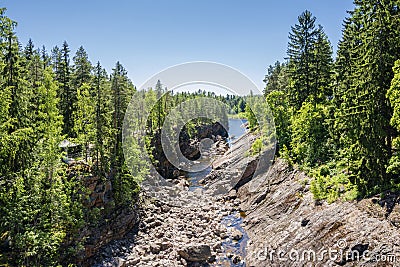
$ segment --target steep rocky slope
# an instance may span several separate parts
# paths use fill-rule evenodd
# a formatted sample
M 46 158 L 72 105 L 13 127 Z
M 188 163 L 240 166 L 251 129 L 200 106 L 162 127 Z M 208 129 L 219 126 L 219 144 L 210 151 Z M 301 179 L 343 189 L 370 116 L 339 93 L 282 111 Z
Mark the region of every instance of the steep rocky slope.
M 261 171 L 253 177 L 252 175 L 258 163 L 258 156 L 247 156 L 246 151 L 257 137 L 248 133 L 238 140 L 224 156 L 214 163 L 214 170 L 206 177 L 205 182 L 210 183 L 218 183 L 232 179 L 232 184 L 236 190 L 231 190 L 228 194 L 241 200 L 240 208 L 246 215 L 244 222 L 246 231 L 250 238 L 246 250 L 246 266 L 400 266 L 400 194 L 390 192 L 357 201 L 345 202 L 339 201 L 329 204 L 324 201 L 315 201 L 310 190 L 310 179 L 302 172 L 290 167 L 281 159 L 277 159 L 268 171 Z M 232 173 L 239 168 L 243 168 L 243 164 L 248 164 L 245 171 L 241 177 L 233 177 Z M 263 181 L 257 188 L 250 187 L 248 181 Z
M 250 146 L 243 144 L 246 140 L 252 142 L 255 138 L 243 136 L 225 155 L 231 155 L 221 159 L 214 164 L 214 171 L 205 179 L 217 181 L 232 174 L 232 170 L 240 168 L 244 161 L 249 163 L 244 175 L 240 178 L 236 178 L 235 182 L 244 181 L 236 187 L 237 195 L 241 202 L 240 208 L 245 212 L 247 216 L 244 222 L 250 241 L 246 249 L 247 253 L 246 262 L 247 266 L 383 266 L 400 266 L 400 199 L 398 194 L 388 192 L 381 197 L 377 196 L 358 201 L 344 202 L 339 201 L 331 204 L 324 202 L 315 201 L 309 189 L 310 178 L 303 173 L 290 167 L 279 158 L 267 172 L 261 172 L 256 178 L 250 175 L 255 168 L 258 158 L 254 157 L 244 160 L 246 154 L 243 150 Z M 247 182 L 252 179 L 257 179 L 264 182 L 254 190 L 249 190 L 250 186 Z M 229 195 L 236 195 L 232 190 Z
M 267 176 L 267 183 L 263 184 L 256 192 L 250 193 L 246 185 L 239 189 L 239 196 L 243 201 L 241 207 L 246 211 L 247 215 L 245 222 L 251 241 L 247 248 L 247 262 L 249 266 L 303 266 L 313 264 L 317 266 L 400 266 L 400 207 L 399 194 L 388 193 L 382 197 L 375 197 L 364 199 L 360 201 L 327 203 L 314 201 L 307 182 L 309 178 L 302 172 L 292 169 L 281 160 L 277 160 L 271 169 L 263 175 Z M 393 262 L 396 256 L 398 262 Z

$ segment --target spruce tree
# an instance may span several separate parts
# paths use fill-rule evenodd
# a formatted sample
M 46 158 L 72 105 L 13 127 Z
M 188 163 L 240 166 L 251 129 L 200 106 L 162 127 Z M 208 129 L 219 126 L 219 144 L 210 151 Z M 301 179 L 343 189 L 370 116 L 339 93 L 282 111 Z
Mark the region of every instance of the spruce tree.
M 112 95 L 110 89 L 110 84 L 107 79 L 107 74 L 100 64 L 100 62 L 97 62 L 94 75 L 93 83 L 93 87 L 95 95 L 95 140 L 94 138 L 95 149 L 96 169 L 102 174 L 108 173 L 110 166 L 109 162 L 111 157 L 112 149 L 113 132 L 112 129 Z
M 331 94 L 329 89 L 332 64 L 331 49 L 329 41 L 323 31 L 322 26 L 316 27 L 315 24 L 316 18 L 307 10 L 298 17 L 299 23 L 292 27 L 289 36 L 288 51 L 287 49 L 288 59 L 288 68 L 290 85 L 289 88 L 289 100 L 292 106 L 297 110 L 302 106 L 302 103 L 308 99 L 316 103 L 325 100 L 326 97 Z
M 71 81 L 72 85 L 75 89 L 76 90 L 81 87 L 84 83 L 90 84 L 91 83 L 92 75 L 92 71 L 93 67 L 88 58 L 88 55 L 84 49 L 81 45 L 73 58 L 73 72 Z M 90 92 L 92 96 L 94 95 L 92 91 L 94 91 L 90 87 Z

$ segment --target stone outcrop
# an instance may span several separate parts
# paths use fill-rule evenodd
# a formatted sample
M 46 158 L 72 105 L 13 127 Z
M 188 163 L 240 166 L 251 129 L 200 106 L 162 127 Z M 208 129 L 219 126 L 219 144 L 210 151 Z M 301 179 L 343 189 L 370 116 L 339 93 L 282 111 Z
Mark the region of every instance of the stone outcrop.
M 207 124 L 197 126 L 195 130 L 196 134 L 191 138 L 185 129 L 182 130 L 179 137 L 180 149 L 183 155 L 190 160 L 197 160 L 200 156 L 200 141 L 205 138 L 209 138 L 215 142 L 228 137 L 228 134 L 226 130 L 221 124 L 217 123 Z M 161 175 L 163 177 L 167 179 L 171 179 L 176 178 L 182 174 L 178 169 L 169 162 L 163 150 L 161 142 L 161 137 L 160 133 L 156 133 L 155 136 L 151 142 L 152 147 L 154 148 L 152 152 L 155 161 L 154 162 L 156 169 Z
M 251 180 L 254 173 L 261 166 L 258 166 L 260 158 L 260 154 L 251 155 L 250 151 L 252 143 L 260 136 L 258 135 L 254 135 L 249 131 L 233 142 L 229 150 L 227 150 L 223 156 L 216 159 L 213 163 L 213 170 L 200 182 L 210 191 L 214 191 L 214 194 L 226 194 L 232 189 L 236 190 Z M 268 153 L 269 151 L 263 152 Z
M 66 246 L 74 246 L 77 242 L 81 242 L 84 248 L 75 258 L 76 263 L 81 266 L 90 266 L 91 258 L 98 252 L 100 248 L 114 240 L 122 238 L 136 226 L 139 220 L 138 208 L 139 203 L 137 198 L 135 206 L 123 206 L 115 207 L 112 200 L 112 185 L 110 179 L 105 179 L 92 174 L 91 167 L 82 161 L 79 161 L 69 164 L 67 174 L 69 179 L 77 179 L 81 181 L 83 187 L 87 189 L 88 196 L 84 199 L 84 205 L 88 214 L 94 209 L 98 209 L 99 213 L 97 218 L 90 222 L 87 221 L 84 227 L 80 231 L 78 236 L 70 241 Z
M 208 260 L 212 255 L 210 246 L 205 244 L 196 244 L 194 245 L 188 245 L 178 251 L 178 254 L 187 261 L 196 262 L 204 262 Z
M 225 156 L 214 162 L 213 170 L 202 182 L 206 184 L 232 180 L 238 192 L 230 191 L 225 197 L 238 197 L 240 203 L 240 208 L 247 216 L 244 221 L 246 230 L 250 240 L 246 249 L 246 266 L 349 266 L 397 266 L 400 261 L 400 193 L 389 192 L 357 201 L 344 202 L 340 201 L 330 204 L 323 201 L 315 201 L 310 190 L 310 178 L 304 173 L 290 167 L 281 159 L 277 159 L 270 168 L 254 174 L 255 167 L 258 163 L 259 157 L 246 155 L 246 151 L 257 137 L 248 133 L 235 142 L 230 150 L 226 152 Z M 234 170 L 241 168 L 244 164 L 248 164 L 241 177 L 234 177 Z M 255 180 L 264 181 L 258 187 L 250 189 L 249 181 Z M 361 257 L 364 252 L 366 257 Z M 326 255 L 331 252 L 331 256 Z
M 239 196 L 243 201 L 241 207 L 246 212 L 245 227 L 251 240 L 247 247 L 246 266 L 303 266 L 307 265 L 324 266 L 396 266 L 400 260 L 400 231 L 399 224 L 400 206 L 399 195 L 389 192 L 381 197 L 377 196 L 357 201 L 328 203 L 314 200 L 309 185 L 310 178 L 302 172 L 291 168 L 279 158 L 267 173 L 261 174 L 267 177 L 267 182 L 263 184 L 254 192 L 249 192 L 247 185 L 239 189 Z M 361 257 L 362 253 L 366 253 L 365 257 Z M 329 250 L 332 255 L 328 256 Z M 396 257 L 397 263 L 393 262 Z

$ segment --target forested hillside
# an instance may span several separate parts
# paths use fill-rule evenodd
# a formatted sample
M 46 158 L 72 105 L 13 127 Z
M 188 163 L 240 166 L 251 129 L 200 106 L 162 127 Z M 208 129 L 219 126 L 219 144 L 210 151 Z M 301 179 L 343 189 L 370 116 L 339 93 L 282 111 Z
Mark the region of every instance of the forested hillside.
M 127 76 L 127 72 L 118 61 L 109 76 L 98 62 L 94 67 L 89 61 L 87 53 L 81 46 L 73 57 L 66 41 L 60 48 L 56 46 L 49 53 L 45 47 L 36 48 L 31 40 L 23 49 L 15 33 L 16 23 L 5 15 L 5 9 L 0 9 L 0 48 L 1 52 L 0 77 L 0 202 L 0 262 L 16 265 L 37 266 L 48 266 L 57 264 L 62 259 L 80 250 L 80 244 L 76 243 L 68 248 L 62 246 L 74 239 L 84 225 L 95 220 L 90 217 L 98 211 L 83 207 L 89 192 L 83 185 L 85 177 L 95 176 L 112 181 L 114 205 L 120 205 L 130 200 L 138 186 L 124 167 L 121 144 L 121 127 L 125 108 L 135 88 Z M 89 166 L 89 170 L 82 168 L 81 174 L 69 175 L 71 168 L 62 162 L 68 160 L 66 153 L 59 146 L 64 139 L 81 147 L 81 152 L 77 159 L 82 166 Z
M 316 199 L 326 199 L 333 201 L 340 197 L 344 199 L 352 199 L 387 190 L 399 190 L 399 146 L 398 142 L 399 128 L 398 107 L 399 87 L 398 80 L 400 52 L 400 18 L 399 1 L 354 1 L 355 7 L 343 24 L 343 35 L 338 47 L 336 59 L 333 60 L 332 47 L 322 27 L 310 12 L 306 11 L 298 17 L 298 23 L 292 27 L 289 36 L 286 61 L 269 67 L 265 80 L 266 84 L 265 96 L 274 114 L 278 138 L 279 155 L 302 168 L 315 178 L 312 182 L 312 190 Z
M 82 45 L 73 56 L 66 41 L 61 47 L 55 46 L 48 52 L 45 47 L 36 47 L 30 39 L 24 48 L 16 36 L 16 22 L 7 17 L 4 8 L 0 11 L 0 74 L 0 221 L 0 264 L 7 263 L 12 265 L 39 266 L 49 266 L 58 264 L 63 260 L 72 261 L 71 257 L 82 250 L 84 243 L 82 239 L 75 240 L 83 227 L 96 224 L 103 214 L 112 213 L 114 207 L 134 204 L 139 187 L 139 183 L 147 173 L 147 166 L 137 151 L 130 159 L 140 170 L 133 176 L 126 166 L 122 149 L 122 126 L 126 108 L 136 88 L 129 79 L 123 66 L 118 61 L 110 75 L 99 63 L 92 64 Z M 159 132 L 165 117 L 170 109 L 186 99 L 203 96 L 213 97 L 230 105 L 233 114 L 244 111 L 245 103 L 242 98 L 234 96 L 219 96 L 201 91 L 193 93 L 179 93 L 167 92 L 159 80 L 154 89 L 149 88 L 143 95 L 150 103 L 156 103 L 149 119 L 146 123 L 149 139 Z M 94 178 L 111 182 L 112 188 L 111 202 L 105 207 L 89 207 L 91 189 L 85 187 L 85 180 Z M 65 151 L 72 147 L 79 148 L 72 159 Z M 63 141 L 67 144 L 65 148 L 59 147 Z

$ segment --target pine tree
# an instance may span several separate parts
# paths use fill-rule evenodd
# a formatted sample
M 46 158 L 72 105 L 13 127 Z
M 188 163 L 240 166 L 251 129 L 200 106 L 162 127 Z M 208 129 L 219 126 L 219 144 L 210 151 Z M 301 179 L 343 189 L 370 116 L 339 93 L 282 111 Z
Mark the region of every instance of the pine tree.
M 94 144 L 95 136 L 95 117 L 96 115 L 95 110 L 95 106 L 90 95 L 90 85 L 84 82 L 77 91 L 77 96 L 76 109 L 73 114 L 74 122 L 74 132 L 76 135 L 76 142 L 81 145 L 83 149 L 82 152 L 84 158 L 86 162 L 88 162 L 89 156 L 90 145 Z
M 266 85 L 264 89 L 264 95 L 267 96 L 270 92 L 277 91 L 287 91 L 288 87 L 287 67 L 285 63 L 281 63 L 278 61 L 273 65 L 268 66 L 267 74 L 263 80 Z
M 156 85 L 155 88 L 156 96 L 158 100 L 157 100 L 155 108 L 156 110 L 156 123 L 158 132 L 160 132 L 163 122 L 164 115 L 163 98 L 163 90 L 162 85 L 160 80 L 158 80 Z
M 33 43 L 31 39 L 29 39 L 28 43 L 25 48 L 24 51 L 24 55 L 27 60 L 30 60 L 33 55 L 34 51 L 34 47 Z
M 128 170 L 128 167 L 125 161 L 122 144 L 122 129 L 125 112 L 128 106 L 128 104 L 135 90 L 135 88 L 127 76 L 127 72 L 121 64 L 117 62 L 115 67 L 111 76 L 111 88 L 113 96 L 113 130 L 114 132 L 113 147 L 111 159 L 111 173 L 114 191 L 114 195 L 115 199 L 118 204 L 129 203 L 138 188 L 137 181 L 141 179 L 143 170 L 140 170 L 140 168 Z M 130 167 L 134 166 L 137 167 L 141 166 L 141 158 L 139 150 L 136 148 L 137 143 L 132 139 L 128 147 L 132 152 L 129 159 L 130 163 L 134 161 L 138 164 L 129 164 Z M 136 173 L 137 177 L 133 177 L 132 173 Z
M 49 66 L 50 66 L 50 58 L 48 54 L 44 45 L 43 44 L 41 51 L 40 50 L 41 55 L 41 59 L 43 63 L 43 69 L 44 69 Z
M 329 40 L 322 27 L 319 25 L 317 36 L 313 49 L 313 59 L 312 70 L 314 79 L 313 84 L 314 89 L 312 93 L 316 101 L 320 103 L 324 102 L 327 98 L 331 98 L 333 94 L 332 86 L 333 76 L 333 69 L 332 48 Z
M 60 96 L 59 110 L 62 111 L 63 117 L 63 133 L 69 137 L 75 137 L 76 135 L 73 131 L 74 127 L 73 122 L 73 118 L 72 114 L 74 113 L 76 101 L 76 88 L 73 88 L 71 81 L 71 71 L 70 60 L 69 56 L 70 50 L 67 42 L 64 42 L 61 49 L 56 46 L 52 51 L 52 62 L 54 71 L 56 75 L 56 79 L 59 83 L 59 98 Z
M 110 167 L 109 163 L 110 159 L 112 143 L 113 136 L 111 127 L 112 117 L 112 102 L 110 101 L 112 96 L 110 90 L 110 85 L 107 80 L 107 73 L 101 66 L 99 61 L 95 68 L 95 72 L 93 82 L 93 87 L 95 94 L 95 139 L 94 141 L 95 147 L 96 169 L 98 170 L 99 174 L 103 174 L 107 173 Z
M 298 18 L 299 23 L 292 27 L 289 36 L 289 40 L 287 53 L 289 58 L 289 70 L 291 81 L 290 96 L 290 100 L 292 104 L 296 109 L 300 108 L 302 104 L 313 91 L 312 86 L 313 79 L 311 76 L 311 66 L 313 61 L 312 54 L 313 47 L 318 35 L 318 31 L 315 27 L 316 18 L 312 16 L 311 12 L 305 10 Z

